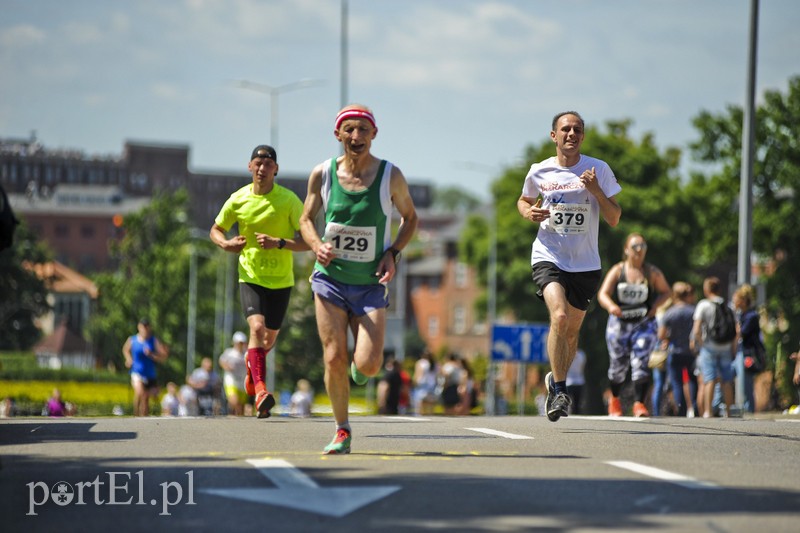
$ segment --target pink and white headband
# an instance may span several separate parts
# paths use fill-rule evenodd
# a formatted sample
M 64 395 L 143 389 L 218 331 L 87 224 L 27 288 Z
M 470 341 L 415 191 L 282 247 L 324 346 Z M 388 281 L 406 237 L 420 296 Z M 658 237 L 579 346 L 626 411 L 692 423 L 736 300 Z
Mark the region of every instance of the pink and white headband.
M 345 109 L 337 115 L 335 123 L 335 131 L 338 131 L 343 121 L 354 118 L 363 118 L 369 121 L 373 127 L 377 130 L 376 122 L 372 113 L 368 111 L 360 109 Z

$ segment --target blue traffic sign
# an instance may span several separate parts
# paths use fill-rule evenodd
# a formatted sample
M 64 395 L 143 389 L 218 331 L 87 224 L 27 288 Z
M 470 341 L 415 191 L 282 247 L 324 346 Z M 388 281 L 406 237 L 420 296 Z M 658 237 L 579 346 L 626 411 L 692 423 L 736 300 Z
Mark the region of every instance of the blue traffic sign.
M 544 363 L 548 362 L 546 347 L 547 336 L 549 332 L 549 326 L 545 324 L 525 324 L 503 325 L 494 324 L 492 330 L 491 356 L 493 361 L 532 363 Z

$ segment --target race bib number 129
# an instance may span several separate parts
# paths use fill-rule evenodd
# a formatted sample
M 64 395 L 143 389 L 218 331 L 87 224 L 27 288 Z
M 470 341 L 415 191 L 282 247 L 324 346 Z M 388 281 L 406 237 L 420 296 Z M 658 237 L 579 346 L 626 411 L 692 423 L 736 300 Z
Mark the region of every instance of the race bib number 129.
M 376 235 L 377 231 L 376 227 L 347 226 L 337 223 L 331 222 L 327 225 L 325 233 L 324 241 L 332 244 L 337 258 L 350 261 L 359 262 L 370 262 L 375 259 L 376 249 Z

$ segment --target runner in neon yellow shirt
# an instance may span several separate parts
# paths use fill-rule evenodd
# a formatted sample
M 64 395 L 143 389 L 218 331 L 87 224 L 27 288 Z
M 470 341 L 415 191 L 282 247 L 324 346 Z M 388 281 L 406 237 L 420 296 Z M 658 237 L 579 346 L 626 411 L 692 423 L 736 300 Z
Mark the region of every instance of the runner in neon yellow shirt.
M 239 254 L 238 270 L 241 302 L 250 330 L 247 354 L 247 375 L 245 379 L 245 388 L 248 395 L 255 396 L 255 406 L 259 418 L 268 418 L 276 400 L 266 388 L 266 355 L 274 345 L 287 309 L 294 281 L 292 252 L 308 250 L 308 246 L 299 235 L 299 220 L 303 207 L 302 202 L 293 192 L 275 183 L 278 168 L 276 152 L 271 146 L 259 145 L 253 150 L 248 168 L 252 174 L 253 182 L 233 193 L 223 206 L 210 231 L 210 239 L 225 251 Z M 226 234 L 234 224 L 238 224 L 239 234 L 227 239 Z

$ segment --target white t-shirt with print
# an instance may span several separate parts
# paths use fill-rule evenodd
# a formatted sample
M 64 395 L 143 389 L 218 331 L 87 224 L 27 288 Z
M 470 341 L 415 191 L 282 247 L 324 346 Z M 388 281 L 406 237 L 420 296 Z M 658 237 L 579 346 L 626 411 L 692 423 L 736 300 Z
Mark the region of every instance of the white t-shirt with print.
M 582 173 L 594 167 L 601 188 L 607 197 L 612 197 L 622 191 L 611 168 L 604 161 L 581 154 L 579 162 L 572 167 L 563 167 L 558 164 L 557 158 L 553 157 L 532 165 L 525 179 L 521 195 L 531 198 L 543 196 L 542 207 L 551 210 L 551 216 L 540 224 L 536 238 L 532 246 L 531 265 L 548 260 L 562 270 L 570 272 L 587 272 L 601 269 L 598 241 L 599 221 L 601 216 L 599 203 L 579 179 Z

